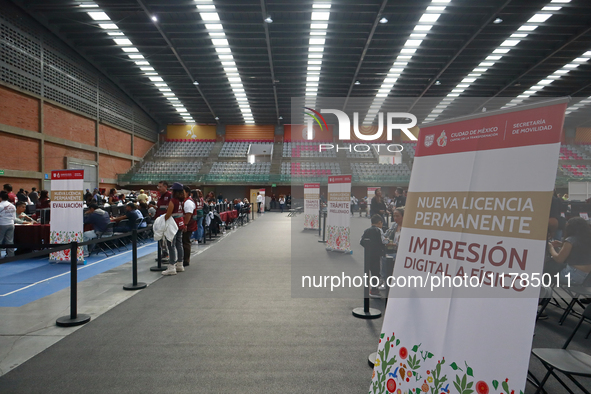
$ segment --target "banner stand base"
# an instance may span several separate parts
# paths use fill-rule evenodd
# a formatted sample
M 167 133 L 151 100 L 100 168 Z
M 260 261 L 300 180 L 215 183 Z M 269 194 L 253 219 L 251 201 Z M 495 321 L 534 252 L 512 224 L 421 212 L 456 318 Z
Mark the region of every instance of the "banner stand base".
M 377 359 L 377 352 L 373 352 L 375 353 L 371 353 L 368 357 L 368 363 L 371 368 L 374 368 L 376 357 Z
M 88 315 L 82 314 L 78 314 L 76 318 L 72 319 L 71 316 L 65 316 L 57 319 L 56 321 L 56 325 L 62 327 L 70 327 L 82 325 L 88 323 L 91 319 L 92 318 Z
M 369 308 L 368 312 L 365 312 L 365 309 L 362 307 L 358 307 L 360 308 L 355 308 L 352 312 L 353 316 L 358 318 L 365 319 L 376 319 L 381 317 L 383 313 L 379 310 L 374 308 Z
M 138 290 L 143 289 L 147 287 L 147 284 L 142 282 L 138 282 L 135 286 L 133 283 L 128 284 L 124 286 L 123 287 L 124 290 Z
M 150 271 L 156 272 L 161 271 L 165 271 L 167 268 L 163 266 L 154 266 L 150 268 Z

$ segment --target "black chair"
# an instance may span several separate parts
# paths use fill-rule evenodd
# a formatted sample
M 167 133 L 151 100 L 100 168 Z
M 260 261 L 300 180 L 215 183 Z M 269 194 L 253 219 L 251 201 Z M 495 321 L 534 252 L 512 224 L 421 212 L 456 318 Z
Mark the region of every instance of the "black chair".
M 535 381 L 534 385 L 537 387 L 536 394 L 542 392 L 546 393 L 543 387 L 550 376 L 554 376 L 569 393 L 574 394 L 572 390 L 563 382 L 555 372 L 558 371 L 565 375 L 569 379 L 586 394 L 591 394 L 588 390 L 575 379 L 574 376 L 587 377 L 591 377 L 591 355 L 578 351 L 566 349 L 581 326 L 585 319 L 591 319 L 591 304 L 585 308 L 585 309 L 579 321 L 561 349 L 545 348 L 537 348 L 532 350 L 532 354 L 539 359 L 548 372 L 540 382 Z M 533 374 L 528 374 L 533 377 Z
M 578 285 L 565 286 L 561 287 L 568 295 L 572 297 L 559 321 L 559 324 L 563 324 L 567 317 L 573 310 L 574 306 L 577 304 L 584 308 L 586 307 L 579 301 L 580 296 L 587 297 L 591 296 L 591 275 L 587 275 L 585 279 L 582 284 Z
M 104 253 L 106 257 L 110 257 L 108 252 L 112 253 L 111 256 L 116 254 L 114 250 L 109 246 L 109 242 L 113 242 L 107 239 L 113 235 L 114 231 L 114 227 L 115 223 L 110 223 L 105 231 L 96 238 L 105 239 L 104 241 L 99 243 L 95 244 L 95 250 L 100 250 L 100 252 Z

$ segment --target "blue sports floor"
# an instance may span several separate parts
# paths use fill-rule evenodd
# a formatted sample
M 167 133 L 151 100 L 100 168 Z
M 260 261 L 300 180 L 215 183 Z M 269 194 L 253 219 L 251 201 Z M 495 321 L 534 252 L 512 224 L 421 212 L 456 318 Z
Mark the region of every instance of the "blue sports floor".
M 0 265 L 0 307 L 18 307 L 57 292 L 70 286 L 70 263 L 50 263 L 47 257 L 33 259 L 24 260 Z M 131 261 L 132 253 L 130 249 L 107 258 L 103 254 L 93 255 L 86 260 L 86 265 L 78 265 L 78 283 L 96 275 Z M 152 242 L 138 247 L 138 259 L 157 250 L 157 242 Z

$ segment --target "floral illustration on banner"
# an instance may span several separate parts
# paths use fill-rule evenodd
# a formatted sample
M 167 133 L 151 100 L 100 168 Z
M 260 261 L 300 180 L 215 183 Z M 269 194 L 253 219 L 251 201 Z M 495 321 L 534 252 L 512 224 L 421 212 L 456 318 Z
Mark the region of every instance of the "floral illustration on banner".
M 459 363 L 454 362 L 450 363 L 443 357 L 435 363 L 434 353 L 421 349 L 421 344 L 411 346 L 404 346 L 394 333 L 389 337 L 382 333 L 380 337 L 379 348 L 375 362 L 369 394 L 389 393 L 402 394 L 418 394 L 422 393 L 437 394 L 518 394 L 515 390 L 510 389 L 508 378 L 487 382 L 476 378 L 473 370 L 466 361 Z M 520 389 L 519 394 L 524 394 Z
M 305 214 L 304 228 L 309 229 L 318 229 L 319 224 L 318 215 L 319 214 Z
M 328 226 L 327 231 L 327 249 L 348 251 L 351 250 L 350 241 L 350 228 L 343 226 Z
M 80 243 L 83 242 L 83 231 L 50 231 L 50 244 L 64 244 L 69 243 L 75 241 Z M 67 249 L 56 252 L 50 254 L 50 261 L 70 261 L 70 249 Z M 84 256 L 82 247 L 77 248 L 77 261 L 80 262 L 84 261 Z

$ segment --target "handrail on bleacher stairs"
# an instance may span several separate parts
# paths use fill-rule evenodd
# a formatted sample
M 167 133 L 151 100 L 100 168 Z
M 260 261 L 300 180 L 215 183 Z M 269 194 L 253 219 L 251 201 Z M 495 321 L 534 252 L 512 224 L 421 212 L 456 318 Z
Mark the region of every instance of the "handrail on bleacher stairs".
M 70 285 L 70 315 L 61 317 L 56 320 L 56 325 L 62 327 L 69 327 L 81 325 L 90 321 L 90 316 L 85 314 L 78 314 L 77 307 L 77 249 L 81 246 L 98 244 L 103 242 L 127 237 L 131 236 L 133 249 L 132 250 L 132 283 L 127 285 L 123 286 L 123 290 L 138 290 L 147 287 L 147 284 L 137 281 L 137 234 L 151 230 L 151 228 L 144 228 L 139 230 L 135 229 L 129 232 L 116 235 L 106 238 L 99 238 L 79 243 L 75 242 L 64 244 L 0 244 L 0 248 L 17 248 L 44 249 L 39 251 L 23 254 L 18 256 L 8 257 L 0 260 L 0 265 L 7 263 L 50 254 L 58 251 L 70 249 L 70 274 L 71 278 Z

